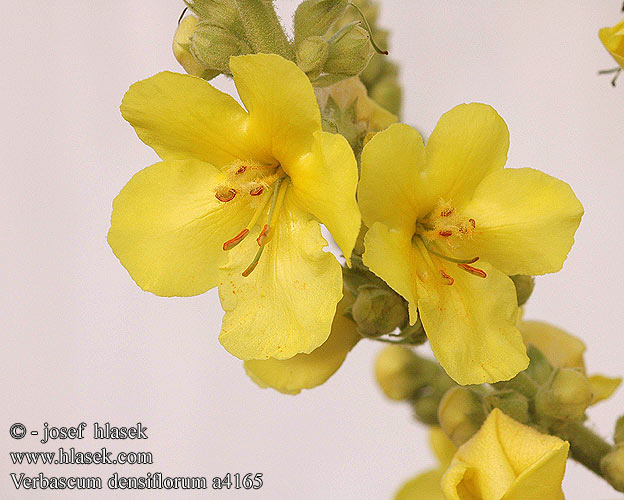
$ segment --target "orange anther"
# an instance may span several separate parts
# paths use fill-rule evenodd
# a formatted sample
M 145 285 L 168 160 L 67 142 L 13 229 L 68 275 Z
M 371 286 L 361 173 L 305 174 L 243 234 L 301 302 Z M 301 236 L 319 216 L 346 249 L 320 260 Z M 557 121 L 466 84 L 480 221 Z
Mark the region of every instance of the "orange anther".
M 445 217 L 449 216 L 454 212 L 454 208 L 452 207 L 445 209 L 440 212 L 440 216 Z
M 242 174 L 246 171 L 248 167 L 244 165 L 243 165 L 238 168 L 238 170 L 234 173 L 238 175 L 241 174 Z
M 264 190 L 264 186 L 259 186 L 253 189 L 248 193 L 252 196 L 258 196 L 262 194 Z
M 231 249 L 238 245 L 247 235 L 249 233 L 249 229 L 244 229 L 237 235 L 233 238 L 227 241 L 223 244 L 223 250 L 226 251 Z
M 482 270 L 474 267 L 468 264 L 458 264 L 459 267 L 473 275 L 477 276 L 481 278 L 486 278 L 487 274 Z
M 469 221 L 471 224 L 474 230 L 476 227 L 476 221 L 474 219 L 470 218 Z
M 227 202 L 231 201 L 235 197 L 237 193 L 235 189 L 231 188 L 231 190 L 230 188 L 226 194 L 225 194 L 218 192 L 215 193 L 215 197 L 220 201 L 223 202 Z
M 257 240 L 256 240 L 259 246 L 262 246 L 267 242 L 269 230 L 269 225 L 265 224 L 258 237 Z
M 439 270 L 440 273 L 442 277 L 446 280 L 448 285 L 453 285 L 454 282 L 454 278 L 453 278 L 444 271 L 443 270 Z
M 439 233 L 438 234 L 443 237 L 450 237 L 452 235 L 452 231 L 446 230 L 444 231 L 439 231 Z
M 242 272 L 242 276 L 245 277 L 249 276 L 251 273 L 256 267 L 259 261 L 258 260 L 254 260 L 250 266 Z

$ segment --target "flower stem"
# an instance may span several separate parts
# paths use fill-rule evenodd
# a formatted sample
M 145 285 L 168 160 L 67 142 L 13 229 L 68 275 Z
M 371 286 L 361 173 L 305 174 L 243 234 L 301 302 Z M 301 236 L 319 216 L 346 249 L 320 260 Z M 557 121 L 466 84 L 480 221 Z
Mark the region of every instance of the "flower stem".
M 600 460 L 614 448 L 611 445 L 590 429 L 578 422 L 566 423 L 561 422 L 553 425 L 550 429 L 554 434 L 570 443 L 571 457 L 598 475 L 604 478 L 600 468 Z

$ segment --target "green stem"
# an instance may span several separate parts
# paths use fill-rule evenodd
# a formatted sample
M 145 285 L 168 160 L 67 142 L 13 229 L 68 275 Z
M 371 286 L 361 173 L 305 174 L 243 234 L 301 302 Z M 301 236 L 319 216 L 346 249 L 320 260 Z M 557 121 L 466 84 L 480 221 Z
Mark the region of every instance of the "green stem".
M 524 372 L 520 372 L 512 379 L 508 381 L 499 382 L 494 385 L 498 388 L 501 387 L 514 390 L 522 394 L 528 398 L 533 399 L 537 393 L 538 389 L 538 385 Z
M 613 447 L 601 437 L 586 427 L 582 423 L 574 422 L 572 423 L 561 423 L 553 424 L 551 430 L 554 434 L 570 443 L 571 457 L 598 475 L 604 478 L 600 468 L 600 460 L 607 454 L 612 451 Z

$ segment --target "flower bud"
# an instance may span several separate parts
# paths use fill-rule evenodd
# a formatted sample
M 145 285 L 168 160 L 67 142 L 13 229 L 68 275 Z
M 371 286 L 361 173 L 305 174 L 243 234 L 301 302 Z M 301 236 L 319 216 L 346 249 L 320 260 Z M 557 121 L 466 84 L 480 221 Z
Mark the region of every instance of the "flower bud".
M 196 28 L 191 39 L 190 51 L 197 60 L 207 68 L 226 74 L 230 74 L 229 65 L 229 57 L 249 53 L 252 51 L 245 42 L 239 39 L 222 27 L 200 22 Z
M 357 22 L 347 25 L 335 34 L 329 40 L 329 50 L 327 59 L 324 68 L 324 72 L 332 74 L 336 74 L 352 76 L 358 74 L 365 69 L 367 65 L 374 53 L 368 33 Z
M 528 368 L 526 369 L 526 373 L 529 377 L 540 385 L 546 383 L 552 374 L 553 368 L 544 354 L 536 347 L 532 344 L 527 345 L 527 354 L 530 360 Z
M 624 492 L 624 446 L 616 446 L 615 449 L 603 457 L 600 462 L 600 468 L 603 476 L 617 491 Z
M 479 429 L 485 419 L 485 415 L 479 398 L 469 389 L 465 387 L 455 387 L 446 392 L 440 403 L 438 410 L 438 419 L 441 427 L 454 444 L 458 447 L 472 437 Z
M 296 52 L 296 61 L 301 70 L 307 74 L 312 81 L 320 75 L 328 55 L 328 45 L 325 40 L 318 36 L 314 36 L 305 39 L 301 43 L 297 45 Z
M 548 383 L 539 390 L 535 398 L 536 411 L 541 415 L 560 420 L 577 420 L 581 419 L 592 400 L 592 390 L 588 379 L 581 371 L 573 368 L 561 368 L 553 373 Z
M 441 399 L 432 395 L 427 396 L 416 399 L 412 404 L 414 415 L 418 420 L 426 425 L 432 426 L 438 424 L 438 407 Z
M 513 275 L 509 277 L 511 278 L 516 288 L 516 291 L 518 306 L 524 305 L 528 300 L 531 295 L 534 288 L 535 282 L 534 278 L 532 276 L 522 275 Z
M 419 357 L 408 348 L 402 346 L 394 345 L 387 347 L 381 351 L 376 360 L 375 365 L 375 375 L 379 385 L 387 397 L 394 400 L 402 400 L 408 398 L 425 385 L 425 382 L 420 375 L 419 364 Z
M 399 327 L 403 326 L 407 321 L 407 307 L 405 301 L 397 294 L 391 290 L 387 289 L 378 288 L 372 285 L 364 285 L 359 288 L 357 297 L 352 307 L 351 311 L 353 318 L 358 325 L 360 333 L 364 336 L 371 337 L 375 337 L 387 334 Z
M 525 424 L 529 422 L 529 401 L 525 396 L 515 391 L 502 391 L 493 393 L 488 395 L 483 398 L 483 404 L 485 412 L 489 414 L 494 408 L 498 408 L 506 414 L 518 422 Z
M 326 34 L 337 20 L 342 17 L 347 6 L 347 0 L 306 0 L 298 6 L 294 16 L 294 25 L 295 43 L 298 48 L 300 42 L 310 37 L 319 37 Z
M 190 50 L 190 40 L 199 22 L 198 18 L 194 16 L 186 16 L 179 24 L 174 36 L 173 45 L 173 52 L 176 59 L 188 74 L 201 77 L 207 72 L 207 68 L 196 59 L 192 54 Z M 214 72 L 208 79 L 216 76 L 219 72 Z
M 235 0 L 186 0 L 186 2 L 193 11 L 198 15 L 200 20 L 209 24 L 223 28 L 239 39 L 245 39 L 245 31 L 242 23 L 237 5 Z

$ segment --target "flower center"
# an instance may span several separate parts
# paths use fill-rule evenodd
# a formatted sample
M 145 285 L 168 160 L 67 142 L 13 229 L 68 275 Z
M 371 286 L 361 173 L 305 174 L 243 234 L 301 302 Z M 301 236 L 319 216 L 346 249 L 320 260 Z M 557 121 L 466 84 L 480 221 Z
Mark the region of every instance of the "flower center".
M 269 205 L 267 219 L 256 241 L 259 247 L 250 265 L 241 273 L 245 278 L 255 269 L 258 263 L 266 245 L 273 236 L 272 226 L 276 225 L 288 185 L 287 176 L 279 165 L 267 165 L 251 161 L 234 163 L 228 170 L 226 181 L 215 189 L 215 197 L 220 201 L 225 203 L 234 199 L 239 193 L 244 196 L 248 196 L 247 201 L 256 207 L 251 219 L 245 228 L 232 238 L 223 243 L 223 251 L 231 250 L 244 240 L 265 212 L 267 205 Z
M 417 221 L 412 241 L 416 245 L 425 253 L 434 255 L 449 262 L 457 264 L 460 269 L 482 278 L 486 278 L 487 274 L 482 270 L 471 265 L 479 260 L 478 256 L 468 259 L 459 259 L 452 256 L 453 252 L 461 247 L 462 242 L 472 237 L 476 227 L 476 223 L 474 219 L 461 216 L 450 201 L 440 200 L 433 210 L 423 218 Z M 440 276 L 445 284 L 450 285 L 454 284 L 454 279 L 442 269 L 438 269 Z M 435 266 L 432 260 L 428 259 L 430 265 Z

